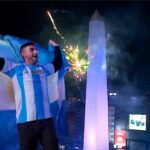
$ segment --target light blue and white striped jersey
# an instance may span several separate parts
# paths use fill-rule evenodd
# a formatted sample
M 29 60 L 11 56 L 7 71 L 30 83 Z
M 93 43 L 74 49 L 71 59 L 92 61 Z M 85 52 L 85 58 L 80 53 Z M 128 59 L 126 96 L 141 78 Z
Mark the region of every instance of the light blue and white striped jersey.
M 16 106 L 16 113 L 17 123 L 22 123 L 26 122 L 31 121 L 48 118 L 52 117 L 50 110 L 49 100 L 48 95 L 47 76 L 48 76 L 53 73 L 54 73 L 54 68 L 53 64 L 43 65 L 38 65 L 40 64 L 34 65 L 29 65 L 24 63 L 20 64 L 16 64 L 8 60 L 5 60 L 5 64 L 2 71 L 12 78 L 14 90 Z

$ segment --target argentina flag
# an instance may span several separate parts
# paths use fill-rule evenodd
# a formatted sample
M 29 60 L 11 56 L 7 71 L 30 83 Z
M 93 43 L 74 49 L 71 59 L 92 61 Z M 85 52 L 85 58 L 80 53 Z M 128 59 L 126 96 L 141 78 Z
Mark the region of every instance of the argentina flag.
M 0 121 L 1 119 L 0 128 L 0 150 L 19 150 L 19 141 L 17 133 L 16 122 L 15 102 L 14 98 L 13 87 L 10 78 L 1 72 L 0 73 Z M 65 90 L 64 77 L 69 68 L 69 65 L 62 51 L 61 50 L 63 62 L 62 68 L 59 71 L 52 75 L 48 77 L 48 85 L 49 97 L 52 113 L 55 118 L 56 127 L 59 140 L 62 142 L 64 141 L 64 138 L 67 134 L 67 130 L 65 118 Z M 20 46 L 27 42 L 31 41 L 30 40 L 19 38 L 14 36 L 6 35 L 1 35 L 0 38 L 0 57 L 6 58 L 18 63 L 23 62 L 23 60 L 19 53 Z M 39 60 L 37 61 L 41 64 L 51 63 L 54 57 L 53 51 L 53 47 L 49 44 L 47 49 L 43 47 L 39 44 L 35 42 L 35 44 L 38 50 L 39 56 Z

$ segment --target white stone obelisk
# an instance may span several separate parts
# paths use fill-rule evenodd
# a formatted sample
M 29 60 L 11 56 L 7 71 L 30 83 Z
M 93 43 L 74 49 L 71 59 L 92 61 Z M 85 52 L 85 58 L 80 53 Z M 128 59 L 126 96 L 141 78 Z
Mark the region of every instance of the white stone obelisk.
M 108 129 L 108 106 L 107 87 L 107 83 L 106 62 L 106 49 L 105 32 L 105 28 L 104 21 L 97 11 L 96 10 L 90 21 L 89 26 L 89 51 L 88 58 L 89 64 L 87 73 L 87 77 L 86 98 L 85 118 L 84 137 L 84 150 L 109 150 Z

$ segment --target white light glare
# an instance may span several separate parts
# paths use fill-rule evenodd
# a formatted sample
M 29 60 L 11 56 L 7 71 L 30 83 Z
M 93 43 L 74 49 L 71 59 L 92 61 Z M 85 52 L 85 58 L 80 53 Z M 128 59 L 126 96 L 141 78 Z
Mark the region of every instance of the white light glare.
M 116 96 L 118 94 L 114 92 L 115 93 L 109 93 L 109 96 Z

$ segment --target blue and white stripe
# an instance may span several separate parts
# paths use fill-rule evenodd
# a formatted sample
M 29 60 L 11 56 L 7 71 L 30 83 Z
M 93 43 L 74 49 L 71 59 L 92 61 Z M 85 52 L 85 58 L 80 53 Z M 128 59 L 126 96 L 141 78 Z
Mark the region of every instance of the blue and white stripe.
M 37 64 L 37 65 L 17 64 L 12 63 L 11 61 L 5 60 L 5 62 L 6 62 L 2 71 L 4 72 L 12 78 L 13 82 L 15 96 L 16 108 L 16 112 L 17 122 L 20 123 L 37 120 L 39 119 L 43 119 L 52 117 L 52 115 L 50 109 L 48 93 L 47 78 L 50 74 L 54 73 L 54 68 L 52 64 L 50 64 L 43 66 Z

